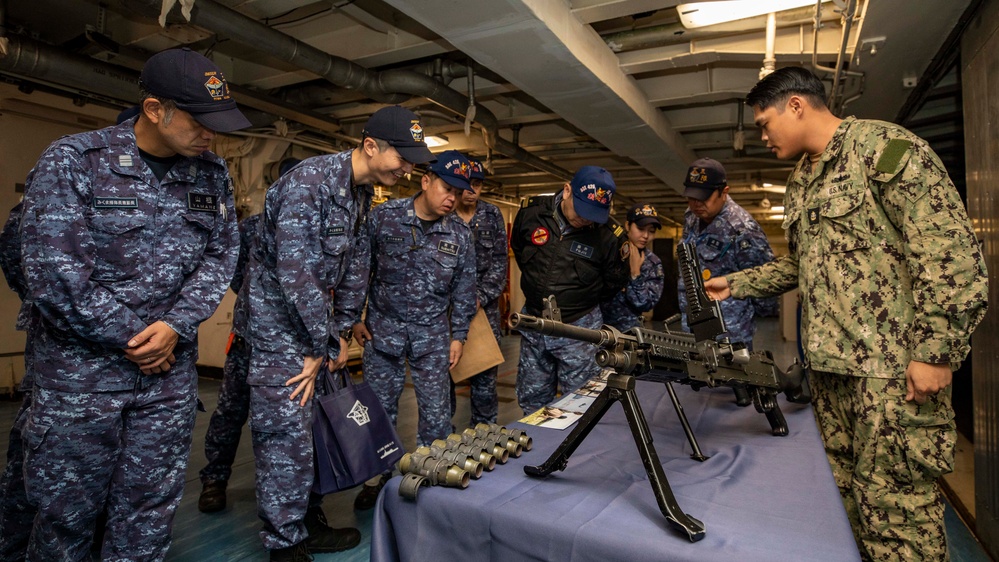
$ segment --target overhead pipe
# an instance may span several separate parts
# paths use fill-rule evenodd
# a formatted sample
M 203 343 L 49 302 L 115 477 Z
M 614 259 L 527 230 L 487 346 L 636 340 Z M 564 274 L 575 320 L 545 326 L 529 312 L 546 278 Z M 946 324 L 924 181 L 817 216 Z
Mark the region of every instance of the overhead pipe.
M 323 85 L 314 83 L 305 85 L 298 85 L 282 89 L 279 95 L 285 101 L 307 107 L 314 108 L 343 103 L 361 101 L 367 97 L 359 91 L 351 95 L 344 94 L 342 89 L 336 88 L 325 80 Z M 458 78 L 467 77 L 471 68 L 466 64 L 441 58 L 437 58 L 432 61 L 422 63 L 402 69 L 424 74 L 431 77 L 440 82 L 447 84 Z M 475 72 L 481 76 L 484 70 L 476 65 Z M 464 122 L 457 119 L 455 122 Z
M 762 67 L 759 74 L 759 79 L 761 80 L 775 71 L 776 67 L 775 49 L 776 37 L 776 14 L 772 12 L 767 15 L 765 46 L 765 56 Z
M 756 16 L 751 18 L 693 29 L 688 29 L 679 23 L 661 25 L 603 35 L 601 37 L 611 50 L 617 53 L 685 43 L 700 40 L 704 40 L 743 34 L 757 29 L 765 16 Z M 805 24 L 812 20 L 813 10 L 810 6 L 780 12 L 776 14 L 776 27 L 781 28 L 792 27 Z
M 0 57 L 0 70 L 16 76 L 34 79 L 89 93 L 96 99 L 114 104 L 135 103 L 139 93 L 138 84 L 139 73 L 121 67 L 77 55 L 70 55 L 57 48 L 19 36 L 10 36 L 6 54 Z
M 856 12 L 856 0 L 849 0 L 843 16 L 843 24 L 841 44 L 836 63 L 833 84 L 829 97 L 828 104 L 835 114 L 836 110 L 834 103 L 838 96 L 838 91 L 841 77 L 844 72 L 842 68 L 844 56 L 849 38 L 849 33 L 852 26 L 854 16 Z
M 398 103 L 412 96 L 419 96 L 461 115 L 465 115 L 469 107 L 467 97 L 425 74 L 406 70 L 372 71 L 341 57 L 331 55 L 211 0 L 199 0 L 191 12 L 190 22 L 224 37 L 243 44 L 318 75 L 342 88 L 359 91 L 369 97 L 383 103 Z M 498 123 L 496 118 L 487 108 L 480 108 L 475 120 L 486 129 L 487 143 L 495 150 L 527 165 L 546 172 L 560 179 L 568 179 L 572 176 L 570 172 L 510 143 L 497 135 Z M 156 18 L 161 7 L 161 0 L 118 0 L 110 5 L 128 12 Z
M 813 24 L 813 43 L 812 66 L 814 70 L 830 73 L 836 73 L 845 50 L 848 39 L 848 33 L 843 33 L 841 41 L 841 48 L 837 56 L 837 62 L 836 67 L 829 67 L 818 64 L 818 32 L 821 27 L 822 15 L 822 4 L 824 0 L 816 0 L 815 12 Z M 854 71 L 842 70 L 845 74 L 853 76 L 863 76 L 863 73 Z M 844 28 L 847 24 L 844 21 Z
M 11 36 L 6 54 L 0 54 L 0 71 L 19 77 L 55 85 L 73 90 L 73 94 L 82 94 L 96 100 L 114 105 L 135 104 L 139 95 L 138 81 L 139 73 L 133 70 L 80 55 L 69 53 L 52 46 L 19 36 Z M 294 120 L 321 131 L 334 138 L 351 142 L 358 140 L 341 133 L 339 123 L 323 115 L 289 107 L 287 103 L 247 89 L 232 86 L 233 98 L 242 105 L 264 111 L 269 114 Z

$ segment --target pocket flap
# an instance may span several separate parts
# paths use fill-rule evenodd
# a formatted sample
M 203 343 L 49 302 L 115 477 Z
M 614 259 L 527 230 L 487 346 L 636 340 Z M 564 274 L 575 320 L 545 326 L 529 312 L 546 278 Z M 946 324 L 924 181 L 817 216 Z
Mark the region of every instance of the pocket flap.
M 850 213 L 859 207 L 864 201 L 865 192 L 858 190 L 833 197 L 822 203 L 820 211 L 821 216 L 832 218 L 841 217 Z

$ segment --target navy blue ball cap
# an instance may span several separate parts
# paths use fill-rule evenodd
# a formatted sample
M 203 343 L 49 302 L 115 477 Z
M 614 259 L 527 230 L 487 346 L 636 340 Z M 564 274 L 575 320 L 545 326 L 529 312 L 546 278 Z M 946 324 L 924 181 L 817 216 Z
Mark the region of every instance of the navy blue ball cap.
M 662 226 L 656 210 L 651 204 L 643 203 L 637 203 L 631 207 L 627 215 L 627 221 L 636 225 L 640 228 L 650 225 L 655 225 L 657 229 Z
M 208 58 L 187 48 L 162 51 L 152 56 L 145 64 L 140 76 L 140 86 L 152 95 L 175 102 L 177 108 L 187 112 L 204 127 L 216 132 L 225 133 L 249 127 L 251 124 L 239 110 L 221 70 Z
M 573 199 L 573 207 L 575 211 L 581 218 L 600 224 L 606 223 L 608 219 L 613 195 L 616 190 L 616 186 L 610 173 L 605 169 L 595 166 L 584 166 L 577 171 L 570 183 Z
M 485 169 L 482 163 L 477 160 L 471 159 L 469 160 L 471 167 L 470 179 L 474 179 L 485 180 Z
M 414 164 L 421 164 L 433 161 L 435 157 L 430 151 L 424 140 L 424 133 L 420 119 L 415 113 L 401 106 L 396 105 L 382 108 L 375 112 L 367 121 L 362 135 L 385 141 L 394 148 L 407 161 Z
M 684 196 L 702 201 L 707 200 L 717 190 L 727 185 L 726 172 L 721 163 L 711 158 L 701 158 L 692 163 L 688 170 L 687 176 L 684 182 L 685 189 Z
M 471 166 L 468 159 L 458 151 L 454 150 L 448 150 L 437 155 L 435 162 L 427 166 L 427 170 L 432 172 L 454 188 L 472 191 L 470 183 Z

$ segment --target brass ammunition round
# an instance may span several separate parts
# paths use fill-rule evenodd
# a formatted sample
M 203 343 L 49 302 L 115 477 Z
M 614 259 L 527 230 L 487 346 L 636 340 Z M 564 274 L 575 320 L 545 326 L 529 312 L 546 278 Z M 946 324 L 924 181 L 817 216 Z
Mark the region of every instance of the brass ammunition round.
M 483 465 L 479 462 L 467 456 L 463 465 L 459 464 L 458 466 L 466 471 L 473 479 L 477 479 L 481 478 L 483 471 Z
M 402 474 L 406 474 L 410 472 L 410 468 L 412 467 L 412 453 L 405 453 L 398 463 L 398 468 Z
M 468 487 L 470 480 L 469 473 L 466 471 L 452 465 L 446 472 L 443 482 L 439 482 L 440 484 L 453 487 L 458 487 L 463 489 Z

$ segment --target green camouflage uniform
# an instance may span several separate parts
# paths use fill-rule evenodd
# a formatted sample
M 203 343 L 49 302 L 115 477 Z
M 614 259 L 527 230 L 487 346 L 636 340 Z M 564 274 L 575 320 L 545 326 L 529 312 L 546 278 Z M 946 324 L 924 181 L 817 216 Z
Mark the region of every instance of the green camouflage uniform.
M 952 468 L 956 435 L 949 388 L 921 405 L 905 401 L 908 362 L 950 363 L 953 369 L 968 355 L 970 335 L 986 312 L 988 288 L 985 265 L 964 206 L 938 157 L 921 138 L 891 123 L 846 118 L 816 163 L 804 156 L 789 178 L 784 202 L 790 255 L 762 266 L 727 276 L 734 298 L 767 297 L 798 287 L 802 288 L 802 341 L 812 375 L 813 406 L 834 474 L 865 560 L 947 560 L 947 550 L 943 524 L 943 503 L 934 481 Z

